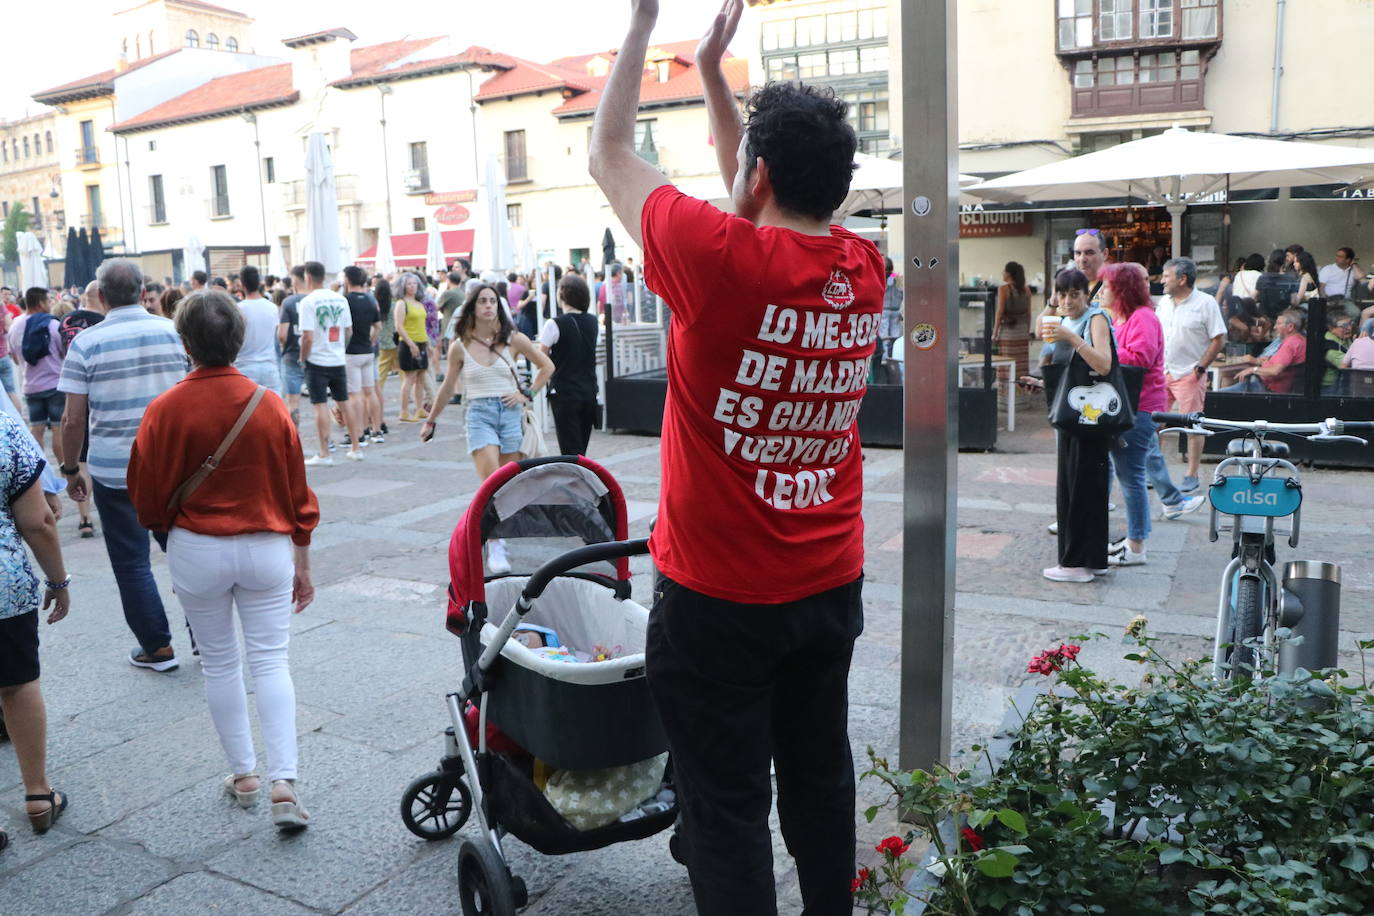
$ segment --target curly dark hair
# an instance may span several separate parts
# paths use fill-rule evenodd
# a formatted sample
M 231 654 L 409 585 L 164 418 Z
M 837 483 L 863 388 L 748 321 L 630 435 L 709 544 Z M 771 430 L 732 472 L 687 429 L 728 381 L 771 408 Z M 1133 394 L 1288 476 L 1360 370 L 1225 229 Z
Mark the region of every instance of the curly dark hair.
M 766 85 L 752 95 L 747 105 L 746 168 L 751 172 L 758 157 L 767 162 L 774 195 L 780 208 L 792 214 L 818 219 L 829 219 L 848 193 L 854 169 L 857 137 L 847 118 L 848 105 L 828 88 L 775 81 Z

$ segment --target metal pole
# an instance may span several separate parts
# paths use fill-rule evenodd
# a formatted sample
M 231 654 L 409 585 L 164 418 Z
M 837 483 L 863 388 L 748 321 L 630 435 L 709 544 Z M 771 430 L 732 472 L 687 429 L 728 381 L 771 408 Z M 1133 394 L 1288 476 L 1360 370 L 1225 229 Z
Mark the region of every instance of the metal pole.
M 392 216 L 392 192 L 389 174 L 389 159 L 387 147 L 387 140 L 385 102 L 385 96 L 391 92 L 390 87 L 379 83 L 377 86 L 380 98 L 380 120 L 386 204 L 387 230 L 389 239 L 393 233 Z
M 1274 48 L 1273 79 L 1270 134 L 1278 133 L 1280 121 L 1281 81 L 1284 72 L 1283 65 L 1285 16 L 1286 8 L 1286 0 L 1276 0 L 1276 30 Z
M 248 111 L 245 116 L 250 119 L 254 130 L 255 160 L 255 168 L 258 174 L 258 185 L 263 244 L 270 249 L 270 243 L 267 228 L 264 185 L 265 177 L 262 173 L 263 168 L 258 121 L 255 114 Z
M 904 274 L 906 278 L 903 605 L 899 758 L 902 768 L 927 768 L 950 759 L 954 615 L 958 405 L 957 61 L 956 0 L 901 0 L 900 9 L 902 59 L 904 195 Z

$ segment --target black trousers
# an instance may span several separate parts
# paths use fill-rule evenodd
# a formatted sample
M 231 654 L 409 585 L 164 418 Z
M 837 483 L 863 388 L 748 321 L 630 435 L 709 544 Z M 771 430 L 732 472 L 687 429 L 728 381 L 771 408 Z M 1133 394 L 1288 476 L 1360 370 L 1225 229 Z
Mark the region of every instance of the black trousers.
M 668 735 L 682 814 L 678 829 L 698 911 L 703 916 L 772 916 L 777 913 L 769 817 L 771 804 L 770 759 L 776 774 L 781 833 L 797 867 L 806 916 L 848 916 L 852 911 L 851 883 L 855 866 L 855 778 L 848 734 L 847 681 L 854 641 L 863 628 L 861 577 L 852 583 L 792 602 L 771 605 L 741 604 L 710 597 L 660 577 L 648 626 L 646 653 L 647 678 Z
M 1106 568 L 1108 539 L 1108 501 L 1110 489 L 1110 446 L 1114 440 L 1083 438 L 1059 431 L 1058 438 L 1057 507 L 1059 564 L 1064 567 Z
M 553 415 L 560 454 L 569 455 L 585 455 L 593 428 L 595 424 L 596 400 L 567 399 L 559 396 L 550 396 L 549 403 Z

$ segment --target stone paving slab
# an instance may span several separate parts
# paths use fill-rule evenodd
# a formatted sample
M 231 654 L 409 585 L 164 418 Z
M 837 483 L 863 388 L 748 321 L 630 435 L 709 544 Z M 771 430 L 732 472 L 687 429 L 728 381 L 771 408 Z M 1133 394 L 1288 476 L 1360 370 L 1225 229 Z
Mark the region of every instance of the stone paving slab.
M 399 799 L 407 783 L 436 766 L 448 717 L 442 695 L 462 678 L 458 642 L 442 628 L 449 535 L 479 482 L 455 433 L 424 446 L 404 427 L 360 463 L 309 470 L 324 512 L 312 562 L 318 590 L 316 604 L 292 620 L 292 665 L 298 693 L 303 799 L 316 820 L 305 834 L 284 839 L 271 829 L 265 803 L 245 812 L 224 795 L 219 783 L 226 771 L 161 554 L 153 559 L 184 665 L 167 676 L 130 668 L 123 657 L 131 645 L 100 539 L 79 541 L 74 514 L 58 524 L 68 563 L 76 576 L 72 616 L 42 633 L 51 775 L 74 796 L 70 814 L 45 837 L 32 837 L 22 814 L 14 755 L 0 744 L 0 820 L 15 842 L 0 858 L 0 914 L 219 912 L 241 914 L 457 914 L 456 855 L 475 822 L 452 839 L 429 844 L 407 833 L 399 818 Z M 1003 434 L 997 453 L 960 455 L 959 554 L 954 632 L 952 745 L 957 753 L 989 737 L 1017 688 L 1036 679 L 1024 671 L 1027 658 L 1076 634 L 1104 633 L 1080 657 L 1108 676 L 1131 684 L 1142 669 L 1121 659 L 1120 630 L 1135 613 L 1147 612 L 1164 651 L 1177 658 L 1207 652 L 1214 626 L 1217 581 L 1228 545 L 1207 542 L 1205 514 L 1155 523 L 1147 564 L 1082 587 L 1046 582 L 1038 570 L 1053 563 L 1054 538 L 1044 532 L 1053 515 L 1053 439 L 1025 411 L 1017 434 Z M 902 454 L 871 448 L 866 453 L 866 629 L 855 650 L 851 684 L 851 742 L 856 769 L 868 768 L 868 749 L 895 758 L 900 711 Z M 506 851 L 531 890 L 530 914 L 691 914 L 690 888 L 663 835 L 573 857 L 544 857 L 510 839 Z M 1343 647 L 1374 632 L 1374 569 L 1361 562 L 1374 511 L 1374 486 L 1366 473 L 1320 470 L 1307 472 L 1303 547 L 1279 556 L 1333 558 L 1344 566 Z M 620 481 L 632 511 L 632 536 L 643 536 L 659 495 L 657 438 L 597 433 L 590 450 Z M 800 912 L 795 873 L 777 830 L 774 812 L 774 854 L 782 914 Z M 858 817 L 860 854 L 901 826 L 884 813 L 871 824 Z M 633 560 L 633 596 L 649 601 L 651 564 Z M 857 809 L 884 801 L 880 785 L 860 782 Z M 1111 515 L 1113 531 L 1125 531 L 1120 509 Z

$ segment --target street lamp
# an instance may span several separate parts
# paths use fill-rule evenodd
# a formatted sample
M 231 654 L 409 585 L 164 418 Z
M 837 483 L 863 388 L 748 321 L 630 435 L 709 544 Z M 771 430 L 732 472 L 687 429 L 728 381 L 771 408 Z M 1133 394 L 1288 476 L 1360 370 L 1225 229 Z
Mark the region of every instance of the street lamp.
M 266 223 L 265 200 L 263 188 L 262 162 L 259 130 L 256 116 L 254 112 L 244 109 L 239 112 L 244 121 L 252 125 L 254 132 L 255 160 L 255 168 L 259 174 L 257 184 L 259 193 L 260 211 L 263 245 L 270 248 Z

